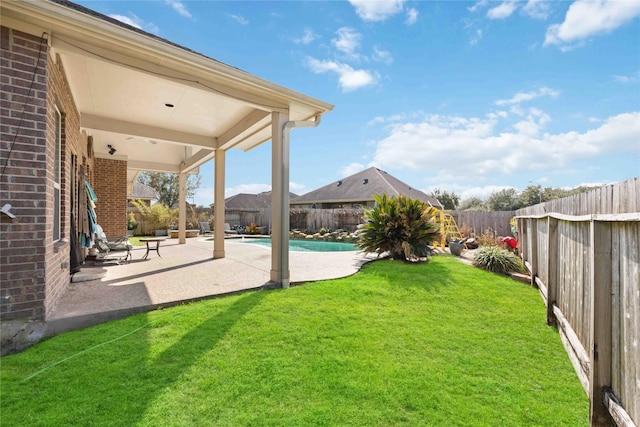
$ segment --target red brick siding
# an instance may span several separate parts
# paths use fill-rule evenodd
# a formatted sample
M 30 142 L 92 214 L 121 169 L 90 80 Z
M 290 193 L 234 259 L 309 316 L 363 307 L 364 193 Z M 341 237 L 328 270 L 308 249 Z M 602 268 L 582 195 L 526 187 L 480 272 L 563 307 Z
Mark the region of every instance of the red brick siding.
M 0 136 L 1 167 L 3 172 L 0 182 L 1 203 L 10 203 L 17 218 L 13 221 L 4 215 L 0 215 L 0 320 L 20 319 L 43 320 L 45 316 L 45 281 L 47 246 L 48 193 L 47 188 L 47 142 L 46 137 L 47 99 L 46 86 L 48 49 L 45 42 L 39 63 L 33 88 L 30 94 L 29 89 L 41 45 L 40 38 L 1 27 L 1 45 Z M 21 124 L 19 119 L 24 106 L 25 113 Z
M 69 283 L 70 235 L 70 161 L 72 153 L 78 155 L 78 163 L 85 162 L 88 169 L 92 168 L 92 160 L 88 158 L 86 137 L 79 131 L 79 116 L 63 70 L 49 55 L 45 42 L 32 92 L 29 88 L 41 43 L 41 38 L 1 26 L 1 58 L 0 139 L 1 167 L 7 166 L 0 181 L 1 203 L 11 203 L 17 218 L 13 221 L 2 214 L 0 233 L 0 320 L 44 320 L 50 314 Z M 53 188 L 55 153 L 55 107 L 61 112 L 63 126 L 61 159 L 64 165 L 61 171 L 61 216 L 60 241 L 53 242 L 54 193 Z M 26 108 L 20 125 L 20 116 L 26 100 Z
M 126 225 L 127 219 L 127 184 L 126 180 L 127 172 L 127 161 L 100 158 L 95 158 L 95 183 L 92 185 L 98 199 L 96 206 L 96 211 L 97 221 L 102 227 L 107 236 L 122 236 L 127 234 L 127 229 Z
M 61 173 L 61 238 L 70 239 L 71 192 L 71 155 L 77 155 L 79 164 L 87 155 L 87 137 L 80 130 L 80 117 L 73 99 L 63 66 L 59 58 L 50 58 L 48 62 L 47 86 L 49 99 L 47 113 L 47 135 L 48 145 L 47 168 L 51 184 L 54 178 L 55 144 L 55 106 L 59 110 L 62 116 L 62 147 L 61 158 L 63 166 Z M 50 246 L 47 249 L 45 301 L 46 316 L 51 315 L 58 301 L 68 286 L 70 279 L 69 263 L 70 259 L 70 244 L 61 242 L 53 243 L 52 227 L 48 227 L 49 234 L 46 240 Z M 53 223 L 53 185 L 48 185 L 48 198 L 50 205 L 48 223 Z M 85 162 L 85 166 L 90 167 L 91 163 Z

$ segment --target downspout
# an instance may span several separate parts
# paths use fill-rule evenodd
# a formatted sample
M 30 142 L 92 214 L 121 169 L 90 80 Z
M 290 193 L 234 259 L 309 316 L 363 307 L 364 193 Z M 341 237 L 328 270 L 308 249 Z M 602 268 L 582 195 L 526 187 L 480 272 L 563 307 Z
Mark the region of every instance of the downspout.
M 317 127 L 321 121 L 321 115 L 318 113 L 313 121 L 289 121 L 284 123 L 283 128 L 283 147 L 282 160 L 283 158 L 282 169 L 283 169 L 281 186 L 283 194 L 280 201 L 282 214 L 280 221 L 281 226 L 280 230 L 281 234 L 280 258 L 282 263 L 281 267 L 282 277 L 281 288 L 289 288 L 290 279 L 289 260 L 289 214 L 290 210 L 289 203 L 290 203 L 289 190 L 290 150 L 290 130 L 296 128 L 310 128 Z

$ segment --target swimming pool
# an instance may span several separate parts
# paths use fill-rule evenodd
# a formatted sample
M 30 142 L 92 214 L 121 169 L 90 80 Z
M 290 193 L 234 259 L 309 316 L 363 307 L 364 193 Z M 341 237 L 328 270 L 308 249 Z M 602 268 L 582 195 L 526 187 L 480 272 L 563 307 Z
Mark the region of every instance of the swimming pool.
M 353 243 L 332 242 L 308 240 L 290 240 L 289 245 L 290 251 L 305 252 L 324 252 L 347 251 L 355 251 L 360 250 Z M 271 247 L 271 239 L 267 238 L 249 238 L 241 240 L 244 243 L 251 243 Z

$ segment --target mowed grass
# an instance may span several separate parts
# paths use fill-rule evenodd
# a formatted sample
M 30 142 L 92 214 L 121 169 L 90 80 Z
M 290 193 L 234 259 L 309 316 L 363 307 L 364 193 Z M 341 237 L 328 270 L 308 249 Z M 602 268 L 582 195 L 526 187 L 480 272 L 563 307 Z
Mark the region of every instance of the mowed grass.
M 53 337 L 23 352 L 0 358 L 0 425 L 7 426 L 257 426 L 353 425 L 372 426 L 420 425 L 449 426 L 588 426 L 588 401 L 554 329 L 545 326 L 545 311 L 537 290 L 505 277 L 470 267 L 448 256 L 437 256 L 427 264 L 412 265 L 388 260 L 373 262 L 351 278 L 307 284 L 286 290 L 251 292 L 149 313 Z

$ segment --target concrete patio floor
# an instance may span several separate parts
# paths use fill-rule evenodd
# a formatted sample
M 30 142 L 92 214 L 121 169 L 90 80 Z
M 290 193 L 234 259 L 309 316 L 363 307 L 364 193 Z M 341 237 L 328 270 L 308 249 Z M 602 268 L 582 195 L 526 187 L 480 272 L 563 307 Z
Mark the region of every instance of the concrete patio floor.
M 142 260 L 147 247 L 135 247 L 132 251 L 133 259 L 128 263 L 119 264 L 111 262 L 96 266 L 86 265 L 75 275 L 68 289 L 59 301 L 53 314 L 47 321 L 47 336 L 129 316 L 136 313 L 148 311 L 158 308 L 249 290 L 261 289 L 269 284 L 271 264 L 271 248 L 254 244 L 249 244 L 238 239 L 225 239 L 226 258 L 212 259 L 213 247 L 212 237 L 187 238 L 186 244 L 180 245 L 177 239 L 167 239 L 160 244 L 160 258 L 153 249 L 146 260 Z M 290 256 L 291 284 L 345 277 L 356 273 L 364 263 L 376 259 L 375 255 L 365 255 L 360 252 L 292 252 Z

